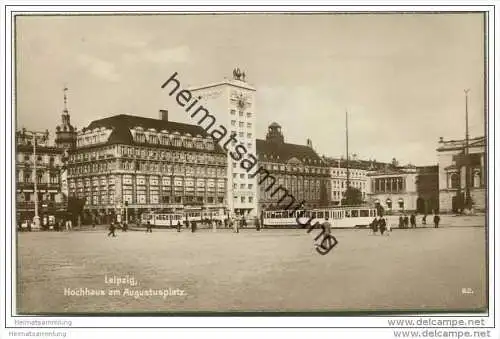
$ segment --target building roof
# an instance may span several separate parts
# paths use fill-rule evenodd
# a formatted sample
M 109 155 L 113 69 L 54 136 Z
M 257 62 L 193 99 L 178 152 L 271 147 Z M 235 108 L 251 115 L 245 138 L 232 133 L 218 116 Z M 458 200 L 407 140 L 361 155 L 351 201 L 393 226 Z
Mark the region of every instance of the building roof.
M 257 139 L 256 144 L 257 153 L 260 160 L 273 162 L 286 163 L 291 159 L 295 158 L 304 164 L 323 166 L 326 165 L 318 154 L 310 147 L 296 144 L 275 142 L 267 140 Z M 317 161 L 312 163 L 311 161 Z
M 372 170 L 380 170 L 391 164 L 386 163 L 378 162 L 374 160 L 370 160 L 350 159 L 349 162 L 349 168 L 353 169 Z M 330 167 L 334 167 L 347 168 L 347 160 L 343 158 L 339 158 L 323 157 L 323 159 Z
M 83 132 L 104 127 L 104 128 L 113 130 L 108 140 L 108 144 L 135 144 L 130 130 L 136 127 L 142 127 L 144 130 L 153 129 L 159 132 L 165 130 L 171 133 L 177 132 L 183 135 L 188 133 L 192 136 L 200 135 L 205 138 L 210 136 L 201 126 L 158 119 L 149 118 L 137 116 L 121 114 L 101 119 L 92 121 L 88 127 L 82 129 Z M 219 152 L 223 152 L 223 151 L 219 144 L 215 142 L 215 151 Z
M 448 140 L 446 141 L 441 138 L 439 142 L 439 147 L 438 145 L 437 151 L 444 151 L 462 149 L 465 147 L 465 139 L 455 140 Z M 469 147 L 485 147 L 486 145 L 486 137 L 484 136 L 479 136 L 481 137 L 477 137 L 471 138 L 469 140 Z

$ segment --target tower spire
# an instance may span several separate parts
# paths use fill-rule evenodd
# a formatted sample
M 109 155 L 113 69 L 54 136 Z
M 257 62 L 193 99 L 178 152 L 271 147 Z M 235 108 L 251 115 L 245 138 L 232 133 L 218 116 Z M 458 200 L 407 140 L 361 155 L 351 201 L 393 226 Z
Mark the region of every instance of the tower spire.
M 63 90 L 64 96 L 64 113 L 68 113 L 67 104 L 67 95 L 68 89 L 67 85 L 65 85 Z

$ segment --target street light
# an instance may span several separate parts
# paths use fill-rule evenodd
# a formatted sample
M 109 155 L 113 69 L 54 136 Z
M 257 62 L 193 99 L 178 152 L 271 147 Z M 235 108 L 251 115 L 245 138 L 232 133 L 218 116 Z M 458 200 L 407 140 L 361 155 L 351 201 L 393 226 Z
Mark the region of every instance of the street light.
M 35 214 L 33 220 L 35 228 L 38 229 L 40 228 L 40 219 L 38 211 L 38 198 L 37 175 L 37 166 L 36 149 L 37 139 L 45 143 L 48 139 L 49 133 L 47 129 L 45 132 L 37 131 L 29 131 L 23 130 L 23 136 L 29 138 L 33 140 L 33 148 L 34 168 L 34 172 L 33 176 L 34 180 L 34 194 Z

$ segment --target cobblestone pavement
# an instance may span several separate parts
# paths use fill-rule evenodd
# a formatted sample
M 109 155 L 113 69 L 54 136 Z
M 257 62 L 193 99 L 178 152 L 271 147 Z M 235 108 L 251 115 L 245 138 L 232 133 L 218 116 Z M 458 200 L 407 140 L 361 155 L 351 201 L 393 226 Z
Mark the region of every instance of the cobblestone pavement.
M 193 234 L 184 229 L 181 233 L 171 230 L 147 234 L 143 232 L 117 232 L 117 238 L 108 238 L 103 228 L 90 232 L 36 232 L 18 234 L 17 287 L 17 310 L 22 313 L 51 312 L 155 312 L 190 311 L 296 311 L 423 310 L 455 310 L 484 308 L 486 304 L 485 227 L 457 227 L 435 229 L 397 230 L 387 236 L 371 236 L 367 230 L 333 230 L 340 244 L 324 257 L 314 252 L 313 241 L 314 235 L 301 230 L 265 230 L 257 233 L 254 229 L 246 229 L 237 235 L 226 229 L 215 232 L 204 230 Z M 184 291 L 184 295 L 156 296 L 143 295 L 137 298 L 125 292 L 126 287 L 130 292 L 148 290 Z M 114 276 L 127 277 L 133 277 L 139 282 L 138 286 L 123 285 L 116 287 L 108 282 Z M 85 289 L 103 291 L 104 296 L 89 295 L 85 296 L 71 295 Z M 108 295 L 110 289 L 118 289 L 121 295 Z M 471 293 L 462 294 L 462 288 L 470 289 Z

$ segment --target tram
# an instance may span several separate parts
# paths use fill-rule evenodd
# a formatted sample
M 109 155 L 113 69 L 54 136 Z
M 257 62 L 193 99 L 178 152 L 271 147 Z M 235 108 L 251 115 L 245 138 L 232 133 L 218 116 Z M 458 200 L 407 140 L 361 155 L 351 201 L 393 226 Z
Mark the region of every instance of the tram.
M 193 221 L 200 222 L 206 220 L 214 220 L 223 221 L 225 217 L 225 215 L 224 214 L 220 214 L 219 211 L 186 211 L 182 214 L 184 214 L 184 219 L 191 221 L 189 222 Z
M 327 215 L 333 228 L 363 228 L 368 226 L 377 215 L 377 209 L 368 207 L 356 206 L 343 206 L 341 207 L 336 207 L 320 209 L 304 210 L 271 210 L 263 212 L 263 224 L 267 227 L 299 227 L 308 223 L 312 225 L 318 222 L 323 223 Z
M 151 225 L 158 227 L 177 227 L 179 221 L 183 225 L 183 213 L 143 213 L 141 216 L 141 224 L 147 224 L 148 220 Z
M 165 213 L 143 213 L 141 216 L 141 224 L 147 224 L 148 220 L 151 225 L 159 227 L 176 227 L 180 220 L 182 226 L 186 221 L 193 222 L 201 222 L 205 220 L 211 220 L 224 221 L 225 215 L 220 213 L 217 211 L 183 211 L 185 212 Z

